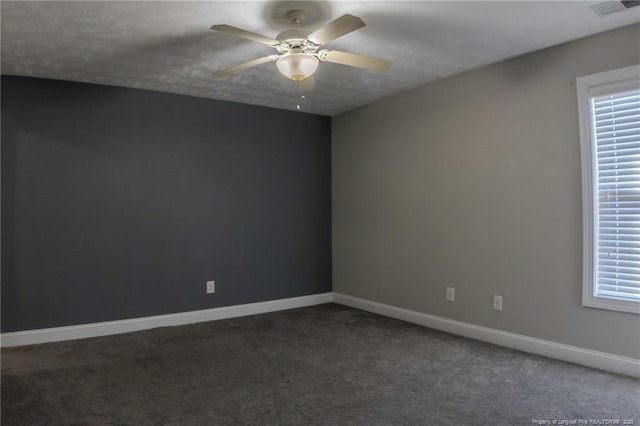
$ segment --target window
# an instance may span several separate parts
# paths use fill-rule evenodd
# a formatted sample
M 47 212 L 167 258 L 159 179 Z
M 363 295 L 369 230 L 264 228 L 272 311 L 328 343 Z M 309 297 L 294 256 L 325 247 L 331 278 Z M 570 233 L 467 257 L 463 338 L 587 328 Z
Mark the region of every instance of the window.
M 577 78 L 577 83 L 582 162 L 584 240 L 583 245 L 583 305 L 620 311 L 640 313 L 640 65 Z

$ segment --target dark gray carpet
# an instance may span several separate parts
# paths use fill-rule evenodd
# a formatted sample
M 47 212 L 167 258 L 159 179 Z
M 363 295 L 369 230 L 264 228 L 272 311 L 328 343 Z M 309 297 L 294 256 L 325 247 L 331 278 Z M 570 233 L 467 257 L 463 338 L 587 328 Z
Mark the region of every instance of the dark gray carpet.
M 327 305 L 186 326 L 158 329 L 121 335 L 2 350 L 2 425 L 224 425 L 228 424 L 281 425 L 341 424 L 360 425 L 532 425 L 534 419 L 587 420 L 593 419 L 632 420 L 640 426 L 640 381 L 481 343 L 334 304 Z

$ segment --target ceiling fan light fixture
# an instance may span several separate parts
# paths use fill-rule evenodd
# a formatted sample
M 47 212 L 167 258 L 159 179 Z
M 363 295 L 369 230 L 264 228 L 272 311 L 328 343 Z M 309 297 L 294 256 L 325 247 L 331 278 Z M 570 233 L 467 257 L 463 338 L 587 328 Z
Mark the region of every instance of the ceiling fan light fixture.
M 277 60 L 276 65 L 281 74 L 290 79 L 297 82 L 301 81 L 311 76 L 317 69 L 319 61 L 315 56 L 305 53 L 292 52 L 281 57 Z

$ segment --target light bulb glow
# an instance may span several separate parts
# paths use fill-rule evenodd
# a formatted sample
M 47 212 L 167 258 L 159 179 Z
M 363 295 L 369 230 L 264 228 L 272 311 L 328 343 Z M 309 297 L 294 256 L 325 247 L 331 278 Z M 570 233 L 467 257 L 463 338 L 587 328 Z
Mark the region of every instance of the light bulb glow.
M 309 77 L 316 71 L 319 62 L 316 57 L 306 53 L 290 53 L 283 56 L 277 60 L 276 64 L 279 71 L 286 77 L 295 81 L 301 81 Z

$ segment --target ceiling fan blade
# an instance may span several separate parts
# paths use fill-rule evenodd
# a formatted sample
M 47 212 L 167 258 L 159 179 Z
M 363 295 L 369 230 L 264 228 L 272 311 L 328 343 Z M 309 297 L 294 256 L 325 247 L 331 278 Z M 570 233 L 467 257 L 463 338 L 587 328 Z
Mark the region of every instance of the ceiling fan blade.
M 258 34 L 225 24 L 219 25 L 214 25 L 210 28 L 215 31 L 221 32 L 239 37 L 260 43 L 267 45 L 271 47 L 276 46 L 281 43 L 277 40 Z
M 391 61 L 367 56 L 332 50 L 321 50 L 318 54 L 318 58 L 323 61 L 367 69 L 378 72 L 385 72 L 391 67 Z
M 311 76 L 297 82 L 295 82 L 299 93 L 300 95 L 304 95 L 310 92 L 315 89 L 316 86 L 314 77 L 312 76 Z
M 268 62 L 276 61 L 281 55 L 270 55 L 265 57 L 260 58 L 241 64 L 226 68 L 219 71 L 213 73 L 213 75 L 218 76 L 222 76 L 237 72 L 246 69 Z
M 322 27 L 310 34 L 306 39 L 319 46 L 326 44 L 342 36 L 365 26 L 366 25 L 361 18 L 349 14 L 345 14 Z

